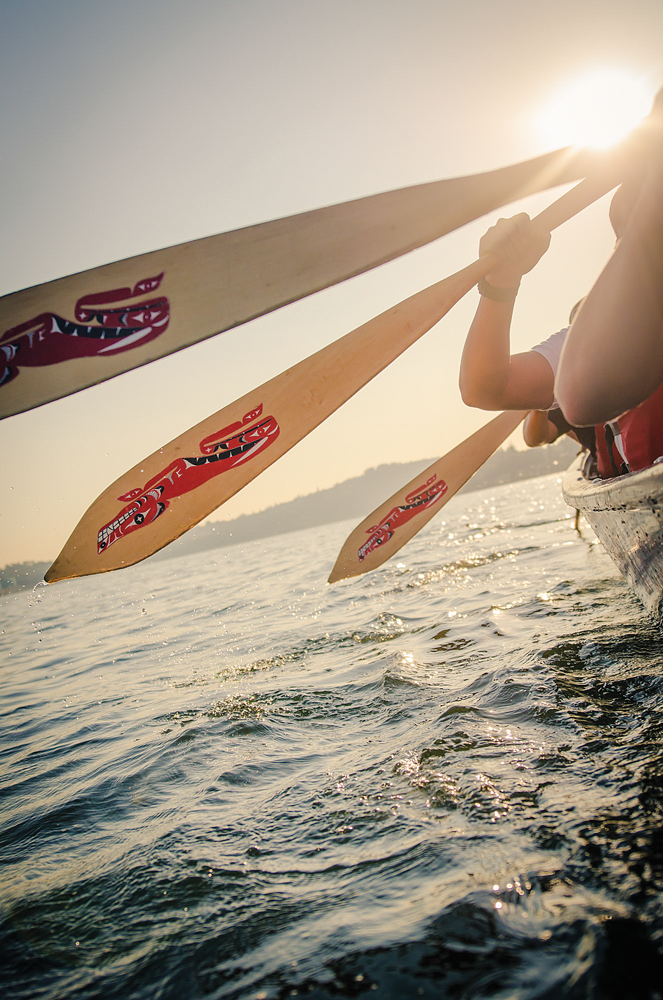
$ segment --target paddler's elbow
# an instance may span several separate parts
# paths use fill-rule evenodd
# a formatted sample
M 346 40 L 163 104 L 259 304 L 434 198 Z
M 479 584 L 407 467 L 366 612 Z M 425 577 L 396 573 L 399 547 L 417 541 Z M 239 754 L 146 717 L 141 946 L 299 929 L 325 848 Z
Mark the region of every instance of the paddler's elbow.
M 604 372 L 589 369 L 588 364 L 574 355 L 569 355 L 566 344 L 555 380 L 555 396 L 567 421 L 574 427 L 592 426 L 612 419 L 624 411 L 625 407 L 619 408 L 619 386 L 614 377 L 609 379 Z
M 556 393 L 559 404 L 568 422 L 573 426 L 586 426 L 591 425 L 597 422 L 591 417 L 591 408 L 585 406 L 582 401 L 567 396 L 556 391 Z
M 588 426 L 596 424 L 599 420 L 595 418 L 597 402 L 590 386 L 579 384 L 576 372 L 572 366 L 565 366 L 561 364 L 555 382 L 555 396 L 567 421 L 573 426 Z
M 531 448 L 540 447 L 549 443 L 550 443 L 549 437 L 539 433 L 526 425 L 523 430 L 523 439 L 526 445 Z
M 612 373 L 596 375 L 584 385 L 576 372 L 560 369 L 555 386 L 556 397 L 569 423 L 575 426 L 592 426 L 605 423 L 636 407 L 647 399 L 660 386 L 662 369 L 658 369 L 652 362 L 645 371 L 641 366 L 636 372 L 624 373 L 623 369 L 617 374 Z
M 492 385 L 488 384 L 483 385 L 461 379 L 459 382 L 459 387 L 463 403 L 469 407 L 487 410 L 499 410 L 504 408 L 501 398 L 501 394 Z
M 607 403 L 594 393 L 583 391 L 580 387 L 576 388 L 573 384 L 569 385 L 567 381 L 559 381 L 555 384 L 555 394 L 566 420 L 573 426 L 580 427 L 597 425 L 616 416 L 622 411 L 610 412 L 611 408 Z

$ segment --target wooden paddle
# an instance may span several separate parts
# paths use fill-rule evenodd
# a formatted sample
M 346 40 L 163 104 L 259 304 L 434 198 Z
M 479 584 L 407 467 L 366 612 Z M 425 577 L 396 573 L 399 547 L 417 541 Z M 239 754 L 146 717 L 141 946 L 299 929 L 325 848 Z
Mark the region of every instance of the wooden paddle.
M 48 582 L 113 570 L 140 561 L 165 546 L 209 514 L 289 450 L 432 327 L 496 262 L 488 254 L 455 274 L 419 292 L 213 414 L 159 450 L 118 479 L 89 507 L 45 577 Z M 586 179 L 551 205 L 536 219 L 542 227 L 553 229 L 604 193 L 605 183 Z
M 499 415 L 417 476 L 376 509 L 353 530 L 343 545 L 328 579 L 329 583 L 368 572 L 380 566 L 404 546 L 459 490 L 507 438 L 524 418 L 528 411 L 508 411 Z
M 30 409 L 143 365 L 376 266 L 423 245 L 519 197 L 583 177 L 598 163 L 596 155 L 566 149 L 487 173 L 401 189 L 151 252 L 42 284 L 0 298 L 0 418 Z

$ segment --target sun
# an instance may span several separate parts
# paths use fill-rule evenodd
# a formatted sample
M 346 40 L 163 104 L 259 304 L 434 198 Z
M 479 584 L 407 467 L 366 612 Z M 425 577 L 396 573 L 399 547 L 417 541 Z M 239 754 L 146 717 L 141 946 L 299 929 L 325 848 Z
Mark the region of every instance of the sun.
M 574 145 L 604 148 L 620 140 L 648 114 L 652 101 L 651 89 L 634 73 L 623 69 L 606 67 L 593 69 L 571 81 L 553 97 L 538 117 L 539 125 L 547 140 L 557 146 Z

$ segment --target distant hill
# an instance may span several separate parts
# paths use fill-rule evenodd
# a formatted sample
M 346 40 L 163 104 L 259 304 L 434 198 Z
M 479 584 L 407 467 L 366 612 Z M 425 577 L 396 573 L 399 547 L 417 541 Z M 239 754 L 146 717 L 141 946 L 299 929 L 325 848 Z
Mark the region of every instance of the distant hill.
M 383 464 L 336 485 L 250 515 L 243 515 L 231 520 L 211 522 L 196 527 L 156 554 L 153 559 L 169 559 L 210 549 L 354 518 L 360 520 L 402 486 L 432 463 L 434 458 L 414 462 Z M 552 446 L 518 452 L 513 446 L 497 451 L 462 489 L 467 492 L 564 470 L 577 452 L 577 445 L 567 437 L 562 437 Z M 35 585 L 43 576 L 50 563 L 32 562 L 7 566 L 0 571 L 0 593 L 4 594 Z
M 11 593 L 25 588 L 34 587 L 36 583 L 42 580 L 51 563 L 48 562 L 23 562 L 25 563 L 11 564 L 6 566 L 0 570 L 0 595 Z

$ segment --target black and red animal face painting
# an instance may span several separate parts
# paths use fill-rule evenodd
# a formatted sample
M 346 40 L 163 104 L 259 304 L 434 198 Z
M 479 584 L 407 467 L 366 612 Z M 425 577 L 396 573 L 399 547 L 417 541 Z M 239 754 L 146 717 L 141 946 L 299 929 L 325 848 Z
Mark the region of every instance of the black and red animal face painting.
M 0 386 L 8 384 L 19 375 L 21 368 L 47 366 L 74 358 L 89 357 L 107 357 L 141 346 L 162 334 L 168 326 L 170 315 L 169 300 L 165 297 L 152 298 L 142 302 L 108 308 L 109 304 L 133 299 L 157 291 L 164 276 L 163 274 L 139 281 L 132 289 L 128 287 L 90 294 L 82 297 L 75 303 L 75 322 L 52 313 L 43 313 L 6 331 L 0 338 Z
M 435 482 L 436 475 L 433 475 L 427 482 L 406 496 L 405 504 L 392 508 L 379 524 L 368 529 L 369 539 L 358 549 L 358 558 L 361 563 L 368 554 L 386 543 L 394 534 L 397 528 L 408 522 L 418 513 L 429 508 L 441 498 L 448 489 L 447 483 L 442 480 Z
M 201 455 L 176 459 L 142 488 L 136 488 L 117 498 L 127 504 L 113 520 L 98 530 L 97 549 L 99 555 L 115 542 L 156 519 L 167 509 L 171 500 L 195 489 L 214 477 L 251 459 L 279 436 L 280 428 L 273 415 L 258 421 L 263 409 L 261 405 L 245 414 L 242 420 L 225 427 L 200 441 Z

